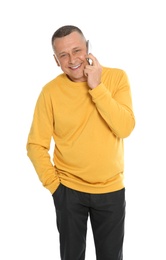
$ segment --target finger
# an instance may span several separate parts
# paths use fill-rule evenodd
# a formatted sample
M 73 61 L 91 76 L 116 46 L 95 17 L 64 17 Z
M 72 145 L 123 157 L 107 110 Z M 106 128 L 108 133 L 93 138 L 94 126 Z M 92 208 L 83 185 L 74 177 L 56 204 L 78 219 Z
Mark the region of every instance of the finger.
M 88 74 L 86 70 L 84 70 L 84 74 L 87 78 L 88 76 Z

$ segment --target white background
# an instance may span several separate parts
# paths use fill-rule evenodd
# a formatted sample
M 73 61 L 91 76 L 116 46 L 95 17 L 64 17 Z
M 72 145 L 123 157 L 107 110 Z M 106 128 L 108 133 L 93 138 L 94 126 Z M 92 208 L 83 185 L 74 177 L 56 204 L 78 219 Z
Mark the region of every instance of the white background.
M 124 0 L 93 1 L 59 0 L 32 0 L 27 1 L 21 0 L 1 0 L 0 5 L 0 119 L 1 123 L 0 132 L 1 157 L 0 184 L 0 259 L 5 260 L 15 259 L 20 260 L 59 260 L 59 244 L 55 213 L 52 197 L 48 191 L 42 187 L 31 163 L 26 154 L 26 144 L 36 99 L 43 86 L 61 72 L 55 63 L 52 55 L 51 38 L 53 32 L 61 26 L 67 24 L 72 24 L 81 28 L 85 35 L 91 42 L 93 49 L 93 53 L 98 59 L 102 65 L 121 68 L 127 72 L 130 80 L 133 98 L 133 102 L 136 119 L 136 127 L 132 134 L 125 141 L 125 176 L 127 207 L 124 249 L 124 260 L 132 260 L 165 259 L 165 238 L 166 226 L 165 221 L 166 217 L 165 202 L 166 193 L 165 188 L 165 177 L 166 173 L 165 164 L 166 129 L 165 122 L 166 107 L 165 102 L 166 72 L 166 42 L 165 38 L 166 24 L 164 1 L 144 0 L 140 1 Z M 95 260 L 93 239 L 89 223 L 88 225 L 86 260 Z

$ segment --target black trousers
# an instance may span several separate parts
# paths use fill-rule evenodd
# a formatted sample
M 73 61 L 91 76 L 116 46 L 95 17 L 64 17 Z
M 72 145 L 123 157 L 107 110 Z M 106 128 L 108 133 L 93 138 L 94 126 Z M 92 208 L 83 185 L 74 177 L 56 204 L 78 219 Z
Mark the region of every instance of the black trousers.
M 124 223 L 125 217 L 125 189 L 113 192 L 102 194 L 92 194 L 75 191 L 60 184 L 60 185 L 53 195 L 57 219 L 57 226 L 60 237 L 60 252 L 62 260 L 85 260 L 86 241 L 87 225 L 88 216 L 89 216 L 94 238 L 96 254 L 96 260 L 122 260 L 123 256 Z

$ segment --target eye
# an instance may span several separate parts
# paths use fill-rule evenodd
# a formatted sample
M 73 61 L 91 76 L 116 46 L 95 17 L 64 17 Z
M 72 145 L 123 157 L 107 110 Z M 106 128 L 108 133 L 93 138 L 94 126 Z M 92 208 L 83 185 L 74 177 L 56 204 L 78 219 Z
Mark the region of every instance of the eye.
M 75 48 L 74 53 L 76 53 L 80 52 L 80 49 L 76 49 Z
M 66 54 L 62 54 L 61 53 L 60 58 L 66 57 Z

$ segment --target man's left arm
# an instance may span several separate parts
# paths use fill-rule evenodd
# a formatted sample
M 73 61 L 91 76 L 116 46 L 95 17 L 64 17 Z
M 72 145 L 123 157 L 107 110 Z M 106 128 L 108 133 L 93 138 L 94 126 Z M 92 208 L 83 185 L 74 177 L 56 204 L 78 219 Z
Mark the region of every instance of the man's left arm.
M 113 133 L 118 137 L 120 138 L 124 138 L 130 135 L 130 134 L 134 128 L 135 124 L 135 119 L 132 107 L 132 100 L 129 82 L 126 73 L 123 71 L 121 71 L 121 75 L 119 79 L 118 85 L 116 89 L 115 93 L 111 93 L 111 92 L 102 82 L 95 88 L 89 91 L 89 92 L 92 97 L 92 99 L 95 104 L 98 111 L 102 117 L 106 122 L 110 128 Z

